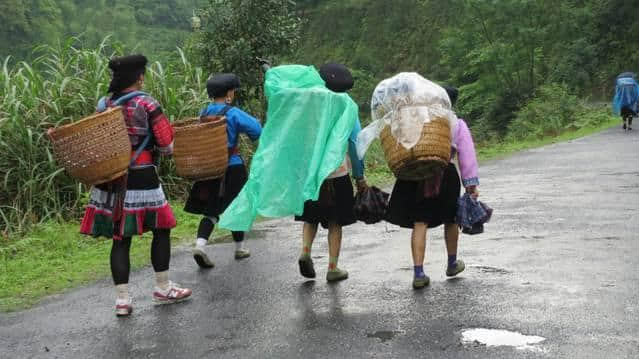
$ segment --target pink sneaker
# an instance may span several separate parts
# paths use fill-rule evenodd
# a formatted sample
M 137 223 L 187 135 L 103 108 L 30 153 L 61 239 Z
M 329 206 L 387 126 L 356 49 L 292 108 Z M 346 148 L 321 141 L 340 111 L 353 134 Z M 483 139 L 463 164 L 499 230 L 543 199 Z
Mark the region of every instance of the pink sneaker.
M 178 287 L 175 283 L 169 281 L 169 287 L 166 291 L 156 287 L 153 293 L 153 299 L 156 304 L 170 304 L 179 302 L 187 299 L 192 295 L 192 290 L 187 288 L 182 288 Z
M 131 315 L 132 311 L 133 311 L 131 298 L 127 300 L 121 299 L 116 299 L 116 316 L 120 317 L 127 316 Z

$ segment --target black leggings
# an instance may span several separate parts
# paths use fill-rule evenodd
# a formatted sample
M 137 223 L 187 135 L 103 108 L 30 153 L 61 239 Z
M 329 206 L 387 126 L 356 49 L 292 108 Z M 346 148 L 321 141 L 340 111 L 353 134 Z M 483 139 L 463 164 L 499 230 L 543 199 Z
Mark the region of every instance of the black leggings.
M 199 225 L 198 230 L 197 237 L 202 238 L 208 240 L 214 229 L 214 225 L 212 221 L 207 217 L 203 217 Z M 237 232 L 233 231 L 232 234 L 233 240 L 236 242 L 240 242 L 244 240 L 244 232 Z
M 131 237 L 124 237 L 120 240 L 114 240 L 111 251 L 110 260 L 112 275 L 115 285 L 125 284 L 129 282 L 130 266 L 130 250 L 132 239 Z M 153 231 L 153 238 L 151 246 L 151 261 L 155 272 L 163 272 L 169 270 L 170 256 L 171 252 L 170 245 L 170 229 L 157 229 Z
M 624 116 L 623 119 L 625 125 L 626 123 L 630 126 L 632 126 L 633 118 L 633 116 Z

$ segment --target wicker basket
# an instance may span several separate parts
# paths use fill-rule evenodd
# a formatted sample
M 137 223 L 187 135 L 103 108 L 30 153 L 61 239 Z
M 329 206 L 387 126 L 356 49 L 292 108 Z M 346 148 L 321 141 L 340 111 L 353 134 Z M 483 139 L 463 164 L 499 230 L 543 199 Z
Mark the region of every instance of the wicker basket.
M 409 180 L 422 180 L 430 177 L 435 174 L 437 169 L 444 167 L 449 163 L 451 154 L 451 134 L 449 122 L 445 119 L 437 118 L 424 125 L 421 138 L 417 144 L 409 150 L 402 146 L 391 134 L 390 126 L 386 126 L 382 131 L 381 136 L 381 141 L 386 159 L 391 170 L 398 179 Z
M 131 156 L 131 145 L 121 107 L 114 107 L 104 112 L 93 115 L 75 123 L 70 124 L 54 129 L 50 135 L 53 145 L 54 155 L 56 159 L 72 177 L 87 185 L 95 185 L 111 181 L 126 174 Z
M 177 167 L 177 174 L 185 179 L 200 180 L 218 178 L 223 176 L 228 165 L 228 142 L 226 128 L 226 117 L 210 116 L 202 120 L 198 118 L 191 118 L 174 124 L 175 132 L 175 139 L 173 156 Z

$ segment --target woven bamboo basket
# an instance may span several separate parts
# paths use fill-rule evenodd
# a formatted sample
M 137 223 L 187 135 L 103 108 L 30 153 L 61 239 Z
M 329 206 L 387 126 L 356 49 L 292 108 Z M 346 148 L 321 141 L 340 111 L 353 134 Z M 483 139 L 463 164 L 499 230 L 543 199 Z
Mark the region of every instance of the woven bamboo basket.
M 197 180 L 212 179 L 222 177 L 228 165 L 228 142 L 226 128 L 226 117 L 210 116 L 203 119 L 197 118 L 190 118 L 174 124 L 175 134 L 174 151 L 173 156 L 176 164 L 177 174 L 185 179 Z
M 52 140 L 55 160 L 63 166 L 70 176 L 87 185 L 95 185 L 111 181 L 126 174 L 131 156 L 131 145 L 121 107 L 114 107 L 104 112 L 93 115 L 74 123 L 62 126 L 53 130 L 50 136 Z
M 446 119 L 436 118 L 423 126 L 421 137 L 417 145 L 408 150 L 399 143 L 393 136 L 390 129 L 390 126 L 386 126 L 382 131 L 380 138 L 386 159 L 391 170 L 398 179 L 409 180 L 413 181 L 426 179 L 434 175 L 437 169 L 441 169 L 449 163 L 451 154 L 451 132 L 449 123 Z

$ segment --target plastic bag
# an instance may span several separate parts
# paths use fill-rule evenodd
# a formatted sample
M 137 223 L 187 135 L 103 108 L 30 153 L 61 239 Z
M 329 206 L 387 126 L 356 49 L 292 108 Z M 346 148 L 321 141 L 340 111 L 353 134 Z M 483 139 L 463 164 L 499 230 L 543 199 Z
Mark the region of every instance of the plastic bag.
M 473 235 L 483 233 L 484 229 L 484 224 L 490 221 L 494 210 L 484 203 L 475 199 L 466 192 L 462 197 L 458 199 L 457 221 L 462 230 L 463 233 Z
M 314 67 L 295 65 L 273 67 L 266 73 L 265 86 L 268 102 L 267 121 L 259 141 L 259 145 L 253 157 L 248 181 L 240 193 L 221 217 L 220 227 L 235 231 L 249 231 L 257 215 L 272 218 L 302 214 L 305 200 L 318 200 L 321 183 L 343 163 L 346 153 L 348 139 L 358 118 L 358 106 L 346 93 L 335 93 L 326 88 L 323 81 Z
M 388 207 L 389 194 L 373 186 L 374 187 L 369 187 L 356 195 L 354 210 L 356 218 L 361 221 L 367 224 L 372 224 L 377 223 L 385 219 L 385 215 Z
M 371 102 L 372 122 L 358 135 L 357 148 L 358 156 L 362 158 L 373 140 L 379 136 L 385 126 L 391 126 L 391 132 L 398 142 L 407 149 L 414 147 L 420 139 L 424 125 L 436 117 L 444 118 L 450 121 L 451 137 L 457 123 L 457 117 L 451 109 L 451 102 L 444 88 L 428 80 L 416 73 L 401 73 L 380 82 L 374 91 Z

